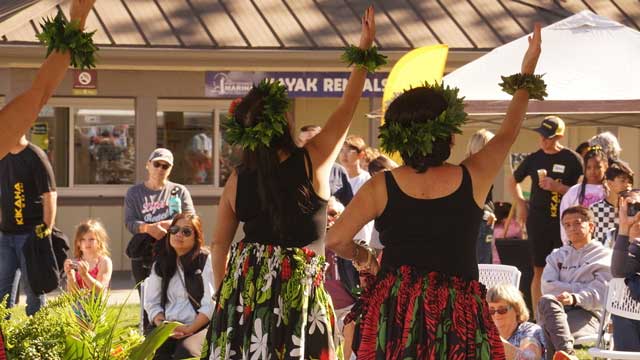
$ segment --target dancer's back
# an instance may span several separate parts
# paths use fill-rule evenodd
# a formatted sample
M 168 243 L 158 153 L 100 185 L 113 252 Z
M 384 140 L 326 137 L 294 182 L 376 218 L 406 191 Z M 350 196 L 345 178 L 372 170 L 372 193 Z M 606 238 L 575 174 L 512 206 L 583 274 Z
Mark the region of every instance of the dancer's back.
M 280 190 L 283 197 L 285 219 L 287 226 L 279 231 L 274 225 L 268 213 L 263 209 L 258 192 L 258 177 L 256 172 L 248 169 L 241 169 L 238 173 L 238 183 L 236 197 L 236 212 L 239 220 L 244 223 L 245 242 L 276 245 L 287 247 L 303 247 L 317 241 L 323 241 L 326 227 L 326 216 L 327 200 L 320 198 L 313 189 L 312 165 L 306 148 L 299 148 L 282 161 L 276 171 Z
M 480 222 L 482 211 L 474 201 L 471 177 L 465 166 L 446 166 L 430 169 L 427 173 L 419 174 L 407 167 L 384 173 L 384 187 L 376 186 L 376 196 L 385 196 L 379 192 L 386 192 L 386 204 L 382 213 L 376 220 L 376 228 L 380 234 L 380 239 L 385 248 L 381 264 L 382 268 L 395 269 L 405 264 L 423 270 L 434 271 L 470 280 L 477 279 L 478 273 L 474 244 Z

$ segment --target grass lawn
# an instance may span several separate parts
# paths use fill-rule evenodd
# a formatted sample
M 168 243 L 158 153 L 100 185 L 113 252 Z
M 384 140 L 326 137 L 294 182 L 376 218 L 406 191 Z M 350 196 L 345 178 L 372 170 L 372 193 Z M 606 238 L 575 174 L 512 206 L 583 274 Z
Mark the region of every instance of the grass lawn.
M 140 313 L 140 306 L 137 304 L 129 304 L 125 305 L 120 316 L 119 327 L 123 328 L 132 327 L 137 327 L 139 323 Z M 25 309 L 25 305 L 23 304 L 13 308 L 11 311 L 13 320 L 14 319 L 26 318 Z M 109 306 L 109 309 L 113 309 L 115 310 L 119 309 L 120 305 Z

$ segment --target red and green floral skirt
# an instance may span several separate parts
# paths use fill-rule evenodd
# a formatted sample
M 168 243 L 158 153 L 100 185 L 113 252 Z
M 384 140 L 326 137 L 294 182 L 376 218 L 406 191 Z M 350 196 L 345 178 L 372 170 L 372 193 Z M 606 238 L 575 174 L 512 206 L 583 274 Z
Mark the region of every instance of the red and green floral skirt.
M 210 324 L 208 340 L 203 351 L 203 359 L 255 359 L 343 359 L 342 349 L 335 331 L 335 317 L 331 300 L 323 287 L 325 263 L 324 257 L 316 255 L 306 248 L 285 248 L 277 246 L 241 242 L 233 246 L 227 268 L 227 273 L 217 296 L 217 305 Z
M 488 312 L 488 306 L 485 299 L 486 289 L 477 281 L 466 281 L 456 277 L 448 277 L 436 272 L 425 273 L 408 266 L 403 266 L 396 270 L 380 273 L 377 278 L 365 291 L 345 321 L 356 321 L 356 332 L 353 348 L 358 360 L 381 359 L 464 359 L 501 360 L 505 359 L 504 350 L 497 330 Z

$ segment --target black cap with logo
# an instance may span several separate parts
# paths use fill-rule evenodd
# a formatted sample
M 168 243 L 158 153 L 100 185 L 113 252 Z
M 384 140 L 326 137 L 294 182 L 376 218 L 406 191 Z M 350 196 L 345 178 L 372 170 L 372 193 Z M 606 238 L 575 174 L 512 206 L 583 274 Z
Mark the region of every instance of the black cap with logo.
M 565 124 L 563 120 L 556 116 L 546 116 L 539 127 L 532 130 L 537 132 L 546 138 L 552 138 L 559 135 L 564 135 L 565 128 Z

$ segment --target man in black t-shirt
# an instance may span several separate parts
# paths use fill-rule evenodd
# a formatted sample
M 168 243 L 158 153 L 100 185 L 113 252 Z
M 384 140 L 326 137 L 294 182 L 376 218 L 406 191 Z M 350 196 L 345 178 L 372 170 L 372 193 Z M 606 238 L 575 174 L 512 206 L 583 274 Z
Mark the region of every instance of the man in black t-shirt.
M 44 295 L 37 296 L 32 291 L 28 281 L 26 264 L 22 249 L 27 239 L 36 226 L 43 224 L 50 230 L 53 228 L 56 210 L 56 189 L 55 180 L 52 168 L 46 155 L 43 150 L 27 141 L 24 135 L 0 161 L 0 300 L 6 295 L 10 294 L 8 306 L 15 304 L 15 297 L 19 295 L 11 292 L 17 270 L 21 270 L 22 286 L 27 296 L 27 304 L 26 311 L 27 315 L 32 315 L 39 310 L 44 303 L 45 299 Z
M 534 129 L 540 136 L 540 149 L 526 157 L 513 174 L 511 181 L 511 191 L 518 207 L 518 219 L 526 224 L 527 232 L 532 249 L 534 269 L 534 275 L 531 286 L 532 301 L 535 305 L 541 296 L 540 284 L 543 269 L 546 263 L 546 258 L 554 249 L 562 246 L 560 235 L 560 217 L 559 208 L 562 197 L 572 185 L 576 184 L 583 173 L 583 162 L 581 157 L 572 150 L 563 147 L 559 142 L 564 135 L 565 127 L 563 120 L 556 116 L 549 116 L 544 119 L 539 127 Z M 519 185 L 526 177 L 530 177 L 532 184 L 528 210 Z

